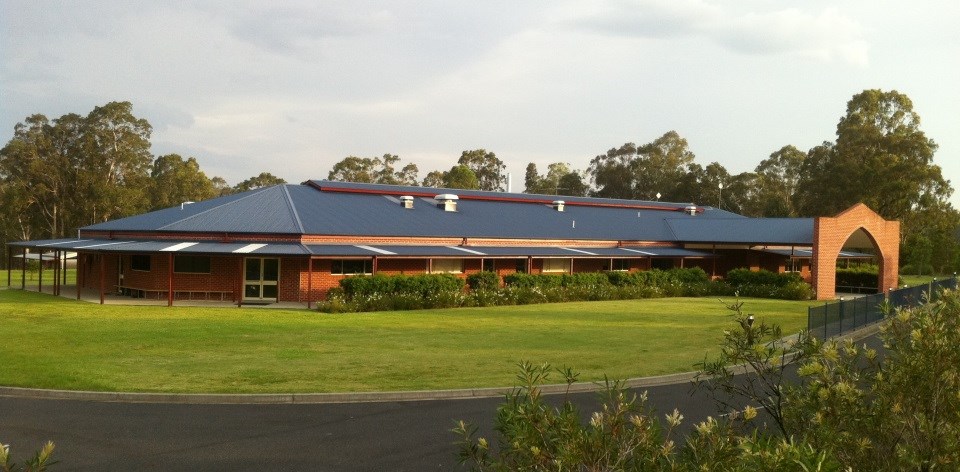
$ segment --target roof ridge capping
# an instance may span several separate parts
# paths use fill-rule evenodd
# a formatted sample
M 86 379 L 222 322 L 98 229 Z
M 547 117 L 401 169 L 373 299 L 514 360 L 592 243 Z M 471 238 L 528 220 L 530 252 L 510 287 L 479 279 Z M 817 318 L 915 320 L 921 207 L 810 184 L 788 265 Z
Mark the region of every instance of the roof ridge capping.
M 551 205 L 557 198 L 562 198 L 567 206 L 626 208 L 661 211 L 686 212 L 689 206 L 695 206 L 698 214 L 703 213 L 708 207 L 686 203 L 664 202 L 655 202 L 639 200 L 611 199 L 588 197 L 531 194 L 445 188 L 409 186 L 317 180 L 309 180 L 302 183 L 322 192 L 369 194 L 387 196 L 415 196 L 432 198 L 439 194 L 449 194 L 456 195 L 462 200 L 489 201 Z

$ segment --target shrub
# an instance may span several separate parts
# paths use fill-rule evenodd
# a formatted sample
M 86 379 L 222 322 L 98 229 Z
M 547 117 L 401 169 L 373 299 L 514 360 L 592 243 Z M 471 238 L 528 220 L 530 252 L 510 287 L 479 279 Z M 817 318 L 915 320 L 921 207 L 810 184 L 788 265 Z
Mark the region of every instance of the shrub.
M 854 268 L 838 268 L 836 271 L 836 287 L 842 287 L 867 288 L 875 289 L 879 286 L 878 267 L 874 266 L 865 266 Z
M 423 297 L 428 297 L 442 292 L 461 291 L 465 285 L 464 281 L 451 274 L 425 274 L 412 276 L 400 275 L 391 275 L 357 276 L 344 278 L 340 281 L 340 285 L 344 290 L 348 297 L 353 298 L 360 296 L 367 296 L 393 294 L 404 294 L 419 295 Z
M 707 283 L 710 279 L 709 275 L 701 268 L 697 267 L 692 268 L 679 268 L 669 269 L 667 272 L 667 279 L 688 285 L 695 284 Z
M 783 273 L 775 273 L 770 271 L 764 270 L 753 271 L 745 268 L 738 268 L 728 272 L 725 279 L 729 284 L 735 287 L 739 287 L 745 285 L 765 285 L 781 287 L 796 282 L 802 282 L 802 278 L 799 274 L 787 272 Z
M 484 271 L 473 274 L 470 274 L 467 278 L 467 283 L 471 290 L 494 290 L 500 287 L 500 277 L 494 272 Z

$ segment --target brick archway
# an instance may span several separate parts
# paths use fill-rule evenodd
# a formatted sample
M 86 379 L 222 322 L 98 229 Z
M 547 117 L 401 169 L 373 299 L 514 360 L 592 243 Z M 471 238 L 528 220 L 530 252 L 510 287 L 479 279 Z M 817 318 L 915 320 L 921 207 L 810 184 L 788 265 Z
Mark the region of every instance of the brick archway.
M 878 290 L 882 292 L 897 285 L 899 259 L 900 221 L 885 220 L 862 202 L 832 217 L 816 217 L 814 224 L 814 236 L 812 260 L 812 281 L 817 300 L 833 299 L 835 297 L 836 259 L 843 246 L 855 232 L 862 230 L 873 244 L 878 253 L 878 260 L 880 273 Z

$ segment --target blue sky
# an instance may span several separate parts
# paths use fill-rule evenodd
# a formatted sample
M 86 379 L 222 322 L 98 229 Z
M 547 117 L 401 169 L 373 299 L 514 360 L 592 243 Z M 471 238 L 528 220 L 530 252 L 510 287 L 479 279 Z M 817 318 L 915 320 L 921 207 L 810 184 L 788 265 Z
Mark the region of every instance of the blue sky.
M 349 155 L 371 157 L 390 152 L 419 165 L 422 177 L 430 170 L 450 168 L 464 149 L 487 148 L 506 162 L 519 192 L 526 163 L 566 162 L 582 170 L 593 156 L 626 142 L 646 143 L 673 129 L 687 139 L 700 164 L 717 161 L 733 173 L 750 170 L 772 152 L 790 143 L 804 150 L 835 137 L 835 127 L 851 97 L 866 88 L 895 89 L 909 95 L 922 119 L 922 129 L 940 145 L 935 160 L 955 186 L 960 185 L 960 27 L 960 2 L 851 0 L 838 2 L 751 0 L 723 1 L 685 0 L 489 2 L 415 1 L 286 2 L 264 1 L 226 2 L 46 2 L 7 0 L 0 2 L 0 141 L 9 141 L 15 124 L 34 112 L 56 117 L 69 112 L 84 113 L 111 100 L 131 100 L 136 114 L 153 124 L 153 154 L 177 153 L 196 157 L 207 174 L 223 176 L 232 184 L 265 170 L 293 182 L 325 177 L 334 163 Z

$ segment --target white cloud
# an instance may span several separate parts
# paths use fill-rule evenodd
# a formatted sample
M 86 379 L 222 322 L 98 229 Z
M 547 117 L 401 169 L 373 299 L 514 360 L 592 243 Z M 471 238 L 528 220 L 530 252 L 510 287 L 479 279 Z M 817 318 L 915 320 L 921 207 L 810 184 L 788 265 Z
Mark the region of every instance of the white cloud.
M 859 23 L 845 16 L 838 9 L 828 7 L 817 13 L 810 13 L 795 7 L 768 11 L 735 11 L 736 5 L 728 2 L 722 5 L 701 0 L 637 0 L 630 2 L 612 2 L 584 11 L 568 10 L 563 21 L 596 34 L 641 38 L 655 38 L 702 37 L 731 50 L 746 54 L 787 54 L 815 58 L 826 61 L 837 60 L 860 66 L 868 64 L 868 44 Z

